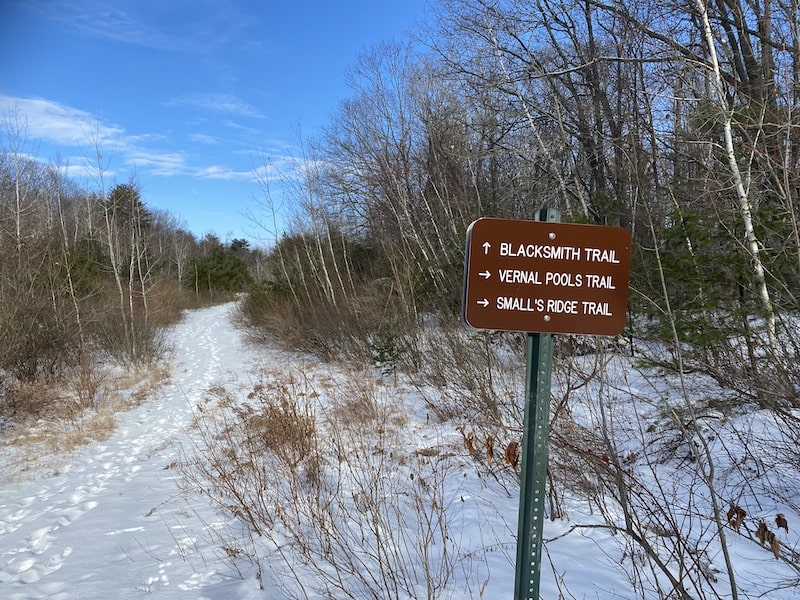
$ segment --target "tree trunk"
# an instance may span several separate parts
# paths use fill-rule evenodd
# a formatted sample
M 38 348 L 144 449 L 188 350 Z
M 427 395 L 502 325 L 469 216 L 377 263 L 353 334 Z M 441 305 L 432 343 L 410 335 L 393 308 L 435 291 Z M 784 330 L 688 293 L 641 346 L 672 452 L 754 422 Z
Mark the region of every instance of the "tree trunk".
M 740 214 L 745 230 L 745 246 L 752 262 L 756 287 L 766 319 L 769 346 L 774 356 L 778 357 L 778 344 L 776 330 L 776 319 L 774 307 L 766 281 L 766 274 L 761 256 L 760 245 L 755 233 L 750 199 L 744 184 L 743 176 L 737 161 L 732 132 L 733 111 L 728 105 L 722 76 L 706 4 L 704 0 L 696 0 L 702 21 L 703 31 L 709 54 L 710 67 L 713 77 L 715 99 L 723 115 L 724 149 L 732 176 Z

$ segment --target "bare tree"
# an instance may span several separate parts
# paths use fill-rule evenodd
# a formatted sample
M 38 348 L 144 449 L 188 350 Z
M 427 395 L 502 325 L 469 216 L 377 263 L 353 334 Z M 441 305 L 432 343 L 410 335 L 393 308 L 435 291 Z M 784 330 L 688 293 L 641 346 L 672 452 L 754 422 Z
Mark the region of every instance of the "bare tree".
M 34 172 L 33 157 L 26 153 L 25 148 L 27 132 L 27 119 L 17 108 L 10 113 L 4 116 L 1 125 L 8 139 L 9 153 L 12 169 L 13 200 L 10 208 L 14 227 L 13 233 L 16 246 L 16 260 L 17 268 L 21 268 L 23 260 L 23 245 L 25 234 L 25 220 L 34 211 L 34 206 L 31 200 L 31 195 L 35 192 L 29 181 Z

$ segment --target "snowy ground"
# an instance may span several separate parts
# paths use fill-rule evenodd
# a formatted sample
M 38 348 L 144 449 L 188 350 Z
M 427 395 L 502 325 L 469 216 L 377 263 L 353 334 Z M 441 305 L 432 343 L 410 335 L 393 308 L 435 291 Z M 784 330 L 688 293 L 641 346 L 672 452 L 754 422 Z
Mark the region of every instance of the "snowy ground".
M 267 569 L 261 576 L 265 590 L 260 590 L 254 566 L 246 561 L 235 568 L 220 556 L 217 533 L 232 523 L 198 497 L 188 497 L 180 490 L 179 471 L 173 468 L 183 449 L 192 447 L 193 423 L 208 400 L 208 390 L 219 385 L 245 395 L 262 367 L 298 368 L 296 359 L 275 350 L 249 346 L 228 319 L 232 304 L 189 313 L 171 334 L 174 353 L 171 379 L 149 402 L 119 416 L 119 429 L 106 441 L 87 445 L 60 459 L 58 468 L 42 467 L 21 477 L 4 477 L 0 491 L 0 599 L 13 600 L 48 598 L 59 600 L 156 597 L 165 599 L 282 598 Z M 510 598 L 513 592 L 518 493 L 515 480 L 507 470 L 496 469 L 493 477 L 479 476 L 453 424 L 433 425 L 410 388 L 400 386 L 385 393 L 397 395 L 399 405 L 409 408 L 409 443 L 423 449 L 440 446 L 441 456 L 450 455 L 444 499 L 453 518 L 450 531 L 474 561 L 463 565 L 441 598 Z M 546 545 L 540 597 L 558 599 L 560 590 L 567 590 L 566 599 L 636 598 L 619 566 L 624 559 L 618 540 L 607 529 L 586 527 L 571 531 L 574 519 L 545 523 Z M 774 558 L 749 538 L 730 536 L 734 560 L 740 561 L 745 585 L 757 589 L 761 578 L 788 576 L 776 570 Z M 331 377 L 325 365 L 305 363 L 308 379 Z M 771 592 L 767 598 L 787 600 L 798 596 L 792 588 Z M 581 524 L 602 523 L 601 517 L 580 513 Z M 6 461 L 18 448 L 0 448 L 0 461 Z M 782 540 L 791 548 L 798 546 L 794 530 Z M 718 597 L 731 597 L 722 585 Z M 573 518 L 584 509 L 577 504 Z
M 196 515 L 179 495 L 175 471 L 167 468 L 175 459 L 178 444 L 195 415 L 195 408 L 210 385 L 233 381 L 250 367 L 240 335 L 227 320 L 229 305 L 191 313 L 176 329 L 172 337 L 175 350 L 174 370 L 170 382 L 151 401 L 121 416 L 118 430 L 109 440 L 79 448 L 55 473 L 31 474 L 32 479 L 18 483 L 5 483 L 0 491 L 0 596 L 6 600 L 43 598 L 62 599 L 139 598 L 150 593 L 165 598 L 212 598 L 239 597 L 221 565 L 207 564 L 198 545 L 204 542 L 203 530 L 215 522 L 216 517 L 210 510 Z

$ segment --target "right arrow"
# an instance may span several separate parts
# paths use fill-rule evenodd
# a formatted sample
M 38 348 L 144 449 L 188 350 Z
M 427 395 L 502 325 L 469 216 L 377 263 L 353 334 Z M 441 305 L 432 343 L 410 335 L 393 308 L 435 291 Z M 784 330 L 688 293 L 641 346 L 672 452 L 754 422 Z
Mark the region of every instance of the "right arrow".
M 489 303 L 490 302 L 486 299 L 482 299 L 484 300 L 478 300 L 477 303 L 478 304 L 482 305 L 483 307 L 487 307 Z
M 492 274 L 488 271 L 484 271 L 477 274 L 486 279 L 489 279 L 491 275 Z

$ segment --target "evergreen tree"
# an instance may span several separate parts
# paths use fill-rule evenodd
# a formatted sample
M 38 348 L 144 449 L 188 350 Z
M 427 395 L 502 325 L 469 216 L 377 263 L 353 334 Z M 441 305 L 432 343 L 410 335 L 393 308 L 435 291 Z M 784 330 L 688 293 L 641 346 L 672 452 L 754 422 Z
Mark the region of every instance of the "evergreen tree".
M 198 291 L 204 290 L 209 292 L 220 291 L 228 293 L 236 293 L 244 290 L 251 280 L 245 260 L 232 249 L 226 248 L 218 242 L 204 255 L 193 260 L 189 268 L 190 277 L 185 278 L 187 285 L 193 286 Z

